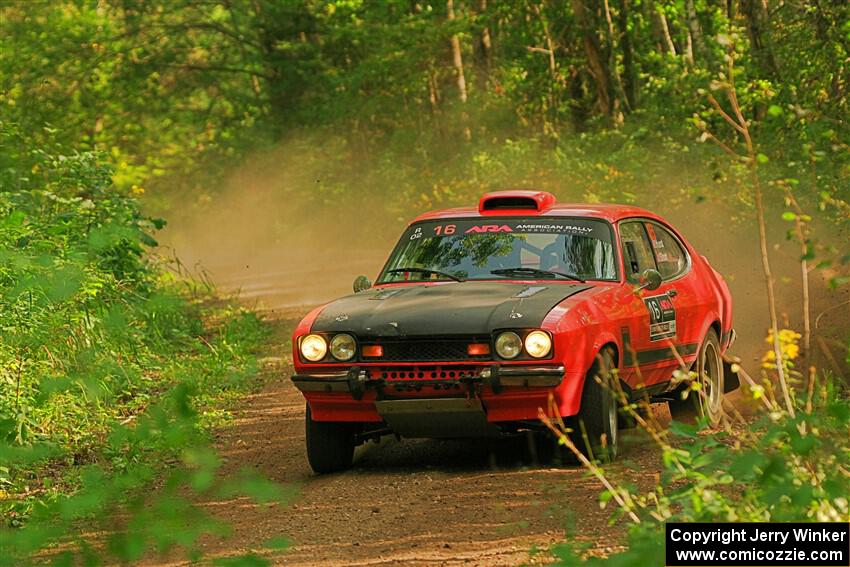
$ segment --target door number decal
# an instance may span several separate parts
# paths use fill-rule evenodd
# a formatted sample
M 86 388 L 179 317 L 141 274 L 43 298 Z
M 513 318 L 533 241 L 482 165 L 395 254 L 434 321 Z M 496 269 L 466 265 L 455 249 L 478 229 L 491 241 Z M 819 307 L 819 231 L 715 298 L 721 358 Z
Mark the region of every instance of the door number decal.
M 676 311 L 672 300 L 667 293 L 662 295 L 653 296 L 644 298 L 644 302 L 648 310 L 650 323 L 649 333 L 651 341 L 655 341 L 676 336 Z

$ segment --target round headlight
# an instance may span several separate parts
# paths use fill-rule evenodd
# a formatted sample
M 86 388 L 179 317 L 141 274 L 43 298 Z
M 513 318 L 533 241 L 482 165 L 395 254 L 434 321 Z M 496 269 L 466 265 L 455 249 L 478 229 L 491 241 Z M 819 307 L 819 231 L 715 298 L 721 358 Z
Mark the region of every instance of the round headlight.
M 549 335 L 542 331 L 533 331 L 526 336 L 524 343 L 525 349 L 528 354 L 535 358 L 542 358 L 546 356 L 550 353 L 552 345 L 552 341 Z
M 330 343 L 330 352 L 334 358 L 340 361 L 346 361 L 350 360 L 354 357 L 356 349 L 356 343 L 354 339 L 350 334 L 342 333 L 334 336 Z
M 522 341 L 516 333 L 509 331 L 498 334 L 495 343 L 495 349 L 498 355 L 505 359 L 512 359 L 518 356 L 522 349 Z
M 328 348 L 326 340 L 319 335 L 312 334 L 305 337 L 301 340 L 300 348 L 301 354 L 306 360 L 313 362 L 317 362 L 323 359 L 327 353 Z

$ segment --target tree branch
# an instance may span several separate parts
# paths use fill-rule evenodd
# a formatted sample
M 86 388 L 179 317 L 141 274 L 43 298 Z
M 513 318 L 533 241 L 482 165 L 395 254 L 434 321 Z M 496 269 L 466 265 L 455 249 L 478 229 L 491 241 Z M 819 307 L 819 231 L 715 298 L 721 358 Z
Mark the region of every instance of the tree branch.
M 735 129 L 742 134 L 744 133 L 744 128 L 737 122 L 728 114 L 727 114 L 713 95 L 709 94 L 708 99 L 711 104 L 726 121 Z

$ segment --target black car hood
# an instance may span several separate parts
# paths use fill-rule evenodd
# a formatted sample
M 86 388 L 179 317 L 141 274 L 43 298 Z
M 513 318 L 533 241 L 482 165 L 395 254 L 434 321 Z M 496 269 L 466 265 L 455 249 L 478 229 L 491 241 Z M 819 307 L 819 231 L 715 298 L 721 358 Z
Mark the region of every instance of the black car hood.
M 438 285 L 413 285 L 372 289 L 342 298 L 327 305 L 312 324 L 312 332 L 348 332 L 360 337 L 381 338 L 415 336 L 476 335 L 488 334 L 497 329 L 539 327 L 548 312 L 566 298 L 592 287 L 588 285 L 557 283 L 524 284 L 504 282 L 477 282 L 468 281 Z

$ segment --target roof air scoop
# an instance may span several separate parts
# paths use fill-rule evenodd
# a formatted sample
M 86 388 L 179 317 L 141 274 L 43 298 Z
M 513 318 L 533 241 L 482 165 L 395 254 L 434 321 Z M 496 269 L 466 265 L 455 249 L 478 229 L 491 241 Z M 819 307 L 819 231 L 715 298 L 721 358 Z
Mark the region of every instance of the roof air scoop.
M 551 207 L 556 201 L 555 196 L 549 192 L 529 190 L 507 190 L 487 193 L 482 196 L 479 203 L 479 213 L 515 213 L 520 214 L 530 211 L 541 212 Z

